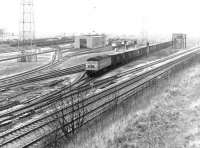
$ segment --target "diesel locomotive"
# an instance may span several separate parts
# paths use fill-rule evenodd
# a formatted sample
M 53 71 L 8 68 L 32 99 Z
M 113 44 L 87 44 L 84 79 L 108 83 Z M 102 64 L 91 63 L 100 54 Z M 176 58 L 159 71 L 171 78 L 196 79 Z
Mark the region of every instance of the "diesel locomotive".
M 172 46 L 172 41 L 170 41 L 168 42 L 161 43 L 150 45 L 144 46 L 137 49 L 130 49 L 122 52 L 118 52 L 111 54 L 98 56 L 87 59 L 87 61 L 85 67 L 85 68 L 87 75 L 93 77 L 98 76 L 104 73 L 121 65 L 127 64 L 128 63 L 139 58 L 155 51 L 157 51 L 161 49 L 167 48 L 171 46 Z

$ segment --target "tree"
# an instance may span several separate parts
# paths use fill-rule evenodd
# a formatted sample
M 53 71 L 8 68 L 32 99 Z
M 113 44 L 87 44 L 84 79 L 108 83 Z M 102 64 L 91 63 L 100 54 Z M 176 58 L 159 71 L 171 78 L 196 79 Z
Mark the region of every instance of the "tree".
M 53 133 L 55 134 L 49 136 L 47 142 L 48 147 L 51 147 L 58 148 L 61 146 L 60 142 L 61 141 L 59 140 L 64 138 L 65 141 L 72 140 L 72 138 L 76 133 L 78 129 L 84 125 L 85 119 L 86 110 L 84 105 L 84 101 L 83 94 L 80 90 L 75 94 L 73 94 L 69 97 L 65 97 L 65 95 L 69 92 L 71 92 L 71 85 L 68 91 L 67 89 L 67 93 L 64 89 L 61 94 L 60 92 L 59 97 L 61 101 L 57 102 L 56 103 L 52 105 L 52 108 L 55 113 L 52 117 L 55 122 L 53 122 L 50 126 L 50 130 L 52 130 L 53 129 L 57 131 Z M 67 108 L 68 106 L 68 109 L 65 108 Z

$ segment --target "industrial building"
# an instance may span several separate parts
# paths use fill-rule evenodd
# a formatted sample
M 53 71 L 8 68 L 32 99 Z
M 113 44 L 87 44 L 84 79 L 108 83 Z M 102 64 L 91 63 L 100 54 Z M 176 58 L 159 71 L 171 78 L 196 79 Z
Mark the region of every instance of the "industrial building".
M 173 34 L 172 37 L 173 44 L 173 48 L 177 49 L 186 48 L 186 34 Z
M 106 39 L 104 35 L 83 35 L 75 37 L 75 41 L 74 46 L 76 48 L 88 48 L 93 49 L 97 48 L 104 47 L 106 43 Z

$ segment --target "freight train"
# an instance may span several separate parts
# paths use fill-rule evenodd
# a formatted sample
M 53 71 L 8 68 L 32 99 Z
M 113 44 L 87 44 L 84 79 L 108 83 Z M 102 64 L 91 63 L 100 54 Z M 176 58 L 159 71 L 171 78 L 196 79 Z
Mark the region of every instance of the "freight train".
M 167 48 L 171 46 L 172 46 L 172 41 L 167 41 L 169 42 L 165 42 L 151 45 L 144 46 L 137 49 L 133 49 L 127 50 L 123 52 L 118 52 L 111 54 L 98 56 L 87 59 L 87 61 L 85 67 L 85 68 L 87 75 L 93 77 L 98 76 L 104 73 L 121 65 L 123 65 L 139 58 L 153 52 L 157 51 L 161 49 Z
M 72 37 L 63 37 L 61 38 L 47 38 L 35 39 L 32 41 L 32 45 L 38 46 L 41 47 L 55 45 L 70 43 L 73 43 L 74 42 L 74 38 Z M 18 42 L 17 40 L 13 40 L 9 42 L 10 46 L 14 47 L 21 46 L 22 46 L 23 43 L 26 47 L 26 45 L 30 45 L 30 41 L 29 40 L 23 41 L 25 42 L 20 41 Z

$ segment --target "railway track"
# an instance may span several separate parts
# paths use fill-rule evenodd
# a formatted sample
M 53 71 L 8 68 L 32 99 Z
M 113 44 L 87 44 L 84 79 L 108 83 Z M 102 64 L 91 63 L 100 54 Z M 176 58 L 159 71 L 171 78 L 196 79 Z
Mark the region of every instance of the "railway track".
M 34 98 L 31 100 L 29 100 L 23 103 L 26 104 L 23 107 L 15 109 L 15 110 L 8 111 L 7 113 L 0 114 L 0 119 L 6 116 L 15 115 L 15 117 L 18 117 L 26 113 L 27 112 L 31 112 L 31 110 L 35 110 L 36 111 L 37 109 L 41 109 L 41 107 L 43 107 L 48 104 L 44 104 L 45 102 L 49 102 L 53 101 L 51 99 L 57 96 L 59 96 L 59 92 L 60 93 L 64 90 L 68 90 L 75 86 L 79 84 L 81 84 L 86 80 L 86 76 L 85 73 L 82 75 L 69 85 L 64 86 L 60 89 L 58 89 L 49 93 L 43 95 L 39 97 Z M 0 124 L 5 121 L 6 120 L 2 120 L 1 119 Z M 13 118 L 8 118 L 11 119 Z
M 10 114 L 14 114 L 20 116 L 26 113 L 25 111 L 30 112 L 31 110 L 35 110 L 40 109 L 45 106 L 47 106 L 51 103 L 58 101 L 58 99 L 55 99 L 59 94 L 61 92 L 66 88 L 64 87 L 60 90 L 58 90 L 56 91 L 43 96 L 37 99 L 34 98 L 34 101 L 30 100 L 31 101 L 27 102 L 28 105 L 19 109 L 11 111 L 5 114 L 1 115 L 0 114 L 0 118 L 4 117 L 5 116 L 9 116 Z M 140 65 L 139 67 L 134 67 L 133 69 L 129 70 L 126 71 L 121 74 L 116 75 L 106 78 L 102 80 L 96 81 L 94 83 L 94 87 L 97 87 L 104 84 L 105 83 L 112 83 L 115 79 L 131 73 L 135 73 L 146 68 L 150 67 L 155 64 L 159 63 L 163 61 L 174 57 L 178 55 L 176 54 L 173 55 L 166 58 L 151 62 L 144 65 Z M 90 83 L 92 81 L 88 81 L 86 84 L 82 83 L 81 86 L 80 84 L 77 90 L 86 91 L 90 89 L 91 88 Z M 182 52 L 180 53 L 182 54 L 188 51 L 187 50 Z M 75 94 L 78 91 L 74 91 Z M 31 104 L 28 104 L 29 103 Z
M 69 74 L 71 74 L 83 71 L 84 69 L 84 65 L 82 64 L 80 65 L 79 65 L 72 67 L 60 70 L 53 70 L 44 74 L 33 76 L 29 78 L 29 77 L 24 79 L 23 75 L 27 77 L 30 72 L 30 74 L 34 71 L 29 71 L 15 76 L 9 77 L 5 79 L 3 79 L 0 82 L 4 81 L 8 81 L 12 80 L 15 82 L 7 83 L 4 82 L 4 85 L 0 85 L 0 88 L 3 89 L 14 87 L 16 86 L 34 82 L 44 80 L 61 76 Z M 81 55 L 95 52 L 90 50 L 88 51 L 82 51 L 75 55 Z M 7 100 L 11 100 L 12 98 L 16 96 L 20 96 L 21 94 L 17 94 L 17 95 L 12 96 L 8 98 L 7 99 Z M 68 55 L 64 57 L 63 60 L 68 59 L 72 56 L 70 55 Z M 8 104 L 10 105 L 3 106 L 3 108 L 9 108 L 7 107 L 12 106 L 12 104 Z M 26 91 L 22 93 L 22 94 L 26 94 L 30 92 L 31 91 Z M 33 69 L 40 71 L 40 68 L 36 69 Z M 74 54 L 75 53 L 71 54 L 74 55 Z M 58 63 L 57 61 L 56 65 Z M 55 59 L 54 57 L 53 59 Z
M 11 146 L 14 142 L 16 147 L 29 147 L 35 145 L 43 140 L 51 134 L 59 131 L 61 134 L 61 127 L 54 129 L 49 130 L 48 125 L 56 121 L 50 117 L 58 112 L 64 109 L 66 118 L 70 118 L 70 114 L 78 115 L 80 109 L 86 109 L 87 112 L 78 117 L 73 119 L 73 122 L 77 122 L 77 124 L 80 119 L 84 119 L 84 123 L 81 126 L 96 118 L 98 116 L 117 103 L 117 104 L 125 100 L 129 96 L 133 95 L 135 93 L 140 89 L 143 88 L 143 84 L 154 79 L 159 76 L 162 75 L 175 66 L 188 59 L 192 57 L 199 52 L 199 49 L 192 49 L 194 50 L 187 53 L 182 53 L 185 55 L 178 55 L 170 60 L 170 59 L 158 63 L 145 70 L 139 72 L 134 75 L 127 80 L 114 84 L 99 93 L 93 95 L 85 98 L 81 102 L 77 101 L 72 105 L 76 107 L 75 110 L 70 104 L 64 108 L 62 108 L 56 112 L 50 113 L 46 119 L 42 118 L 31 123 L 25 125 L 17 129 L 8 131 L 4 134 L 0 134 L 0 139 L 2 139 L 0 146 Z M 66 124 L 65 126 L 69 126 L 72 121 Z M 41 134 L 41 128 L 45 134 Z M 26 142 L 21 142 L 20 139 L 22 139 Z M 113 97 L 113 96 L 117 92 L 117 96 Z M 81 108 L 77 106 L 81 104 Z M 78 125 L 76 128 L 80 128 Z M 69 130 L 68 132 L 74 132 Z M 68 93 L 65 94 L 68 95 Z
M 11 76 L 0 79 L 0 84 L 11 83 L 11 82 L 20 81 L 24 79 L 25 78 L 30 78 L 38 74 L 37 73 L 37 72 L 41 73 L 43 70 L 50 69 L 54 67 L 70 57 L 75 55 L 75 53 L 72 53 L 74 54 L 64 56 L 63 59 L 62 59 L 59 61 L 56 60 L 56 54 L 53 55 L 52 60 L 53 61 L 51 61 L 47 64 L 33 69 L 28 71 Z M 82 53 L 78 54 L 79 55 Z
M 39 74 L 44 70 L 51 69 L 57 65 L 58 65 L 64 61 L 74 56 L 84 55 L 85 54 L 96 53 L 96 51 L 93 51 L 90 50 L 86 51 L 82 51 L 68 55 L 64 56 L 62 60 L 58 61 L 56 61 L 55 54 L 52 61 L 45 65 L 39 67 L 32 70 L 28 71 L 18 74 L 1 79 L 0 80 L 0 90 L 5 90 L 11 87 L 15 87 L 15 86 L 32 82 L 37 81 L 39 81 L 52 78 L 57 76 L 61 76 L 67 74 L 72 74 L 78 72 L 80 72 L 84 70 L 84 65 L 82 64 L 72 67 L 61 70 L 52 70 L 48 72 L 48 71 L 42 74 Z M 97 52 L 101 52 L 103 51 L 99 51 Z
M 26 125 L 21 128 L 22 127 L 18 128 L 14 129 L 15 130 L 9 131 L 10 132 L 4 134 L 3 136 L 0 134 L 2 137 L 0 137 L 0 147 L 4 145 L 1 145 L 2 141 L 1 140 L 5 141 L 3 143 L 5 144 L 6 141 L 2 139 L 4 137 L 5 139 L 5 136 L 16 136 L 16 131 L 18 134 L 18 132 L 22 132 L 23 129 L 27 132 L 27 128 L 30 129 L 30 125 L 33 129 L 34 128 L 36 127 L 36 124 L 40 123 L 40 124 L 44 122 L 43 120 L 46 119 L 51 118 L 51 115 L 46 115 L 48 116 L 45 116 L 41 118 L 40 119 L 30 123 L 31 124 Z M 85 74 L 84 74 L 72 84 L 71 85 L 75 86 L 76 84 L 77 86 L 80 81 L 84 81 L 86 80 L 85 78 Z M 15 138 L 17 139 L 17 137 L 14 138 L 13 140 L 13 138 L 8 141 L 14 141 Z M 29 133 L 25 133 L 27 134 Z
M 69 54 L 71 55 L 67 55 L 60 61 L 56 61 L 56 57 L 55 53 L 52 59 L 52 61 L 45 65 L 39 67 L 32 70 L 28 71 L 18 74 L 1 79 L 0 80 L 0 84 L 6 84 L 4 83 L 8 84 L 13 83 L 16 81 L 23 81 L 25 79 L 30 78 L 34 76 L 37 76 L 37 72 L 40 72 L 41 74 L 41 71 L 47 69 L 52 69 L 50 68 L 54 67 L 59 64 L 64 60 L 68 60 L 69 58 L 73 56 L 77 56 L 91 53 L 98 53 L 108 51 L 107 49 L 105 50 L 104 50 L 100 49 L 102 50 L 96 50 L 94 51 L 90 50 L 82 51 L 75 53 Z M 63 53 L 67 52 L 69 51 L 63 51 Z M 6 89 L 2 88 L 0 90 L 4 90 Z
M 11 82 L 23 80 L 26 76 L 26 78 L 30 76 L 31 74 L 31 76 L 35 73 L 40 72 L 45 69 L 49 68 L 58 64 L 58 61 L 56 61 L 55 62 L 55 58 L 53 58 L 54 60 L 53 60 L 47 64 L 44 65 L 28 71 L 21 73 L 15 75 L 0 79 L 0 84 L 10 83 Z
M 84 64 L 80 64 L 82 65 L 78 65 L 64 69 L 58 70 L 53 70 L 49 71 L 46 73 L 34 76 L 32 76 L 29 78 L 23 78 L 19 80 L 9 83 L 2 85 L 0 85 L 0 88 L 9 88 L 25 84 L 30 83 L 31 83 L 35 82 L 49 79 L 59 77 L 66 75 L 74 74 L 75 73 L 82 72 L 84 69 Z
M 34 98 L 34 100 L 30 100 L 29 102 L 25 102 L 28 104 L 20 108 L 16 109 L 1 115 L 0 114 L 0 118 L 2 118 L 6 116 L 15 115 L 17 118 L 17 116 L 21 116 L 27 112 L 31 112 L 32 110 L 36 111 L 42 108 L 47 107 L 51 104 L 56 102 L 60 100 L 56 97 L 58 97 L 62 91 L 66 89 L 66 87 L 64 87 L 60 90 L 57 90 L 55 91 L 38 98 Z M 75 94 L 79 91 L 86 92 L 91 89 L 90 82 L 93 81 L 94 88 L 105 84 L 106 83 L 112 84 L 115 79 L 119 78 L 132 73 L 136 73 L 143 70 L 144 69 L 151 67 L 151 66 L 159 63 L 174 57 L 178 56 L 178 54 L 175 54 L 174 55 L 167 57 L 163 59 L 157 60 L 153 62 L 137 67 L 134 68 L 126 71 L 121 74 L 116 75 L 106 78 L 102 80 L 97 81 L 89 80 L 85 83 L 80 84 L 77 88 L 69 93 L 66 94 L 65 97 L 68 97 Z M 187 51 L 187 50 L 180 53 L 179 54 L 183 54 L 189 51 Z M 0 123 L 4 122 L 6 120 L 2 120 Z M 11 119 L 12 119 L 12 117 L 8 118 Z M 67 92 L 66 90 L 65 92 Z M 195 51 L 195 48 L 194 49 Z
M 175 66 L 189 59 L 195 55 L 196 54 L 192 54 L 173 60 L 169 61 L 168 63 L 164 63 L 156 65 L 149 70 L 145 72 L 139 74 L 128 80 L 114 86 L 111 86 L 111 88 L 105 90 L 105 91 L 85 99 L 77 103 L 73 105 L 77 105 L 79 103 L 83 103 L 85 105 L 80 108 L 73 110 L 72 108 L 70 111 L 70 107 L 66 108 L 66 117 L 70 118 L 70 114 L 75 114 L 75 116 L 78 115 L 80 109 L 85 108 L 88 112 L 85 114 L 76 118 L 75 118 L 64 125 L 69 127 L 72 122 L 78 123 L 80 119 L 80 118 L 84 118 L 84 122 L 81 126 L 85 125 L 86 124 L 105 112 L 109 109 L 117 104 L 119 104 L 127 99 L 131 96 L 138 92 L 138 91 L 143 89 L 145 87 L 150 87 L 145 84 L 148 82 L 152 82 L 156 79 L 163 76 L 164 75 Z M 26 143 L 26 145 L 22 147 L 24 148 L 29 147 L 34 145 L 36 146 L 38 142 L 40 142 L 49 136 L 49 135 L 59 131 L 61 132 L 62 127 L 57 127 L 59 128 L 53 129 L 50 133 L 49 131 L 45 134 L 39 137 L 38 137 L 29 143 Z M 119 91 L 117 95 L 118 96 L 113 97 L 113 93 L 117 92 L 115 91 Z M 67 132 L 72 133 L 73 131 L 72 129 Z M 80 128 L 81 127 L 77 126 L 76 129 Z M 131 87 L 130 86 L 130 85 L 135 85 Z
M 40 75 L 34 74 L 44 69 L 46 69 L 56 65 L 56 64 L 60 63 L 60 61 L 52 62 L 55 61 L 55 57 L 54 60 L 48 64 L 37 68 L 33 70 L 29 71 L 13 76 L 3 79 L 0 80 L 0 83 L 4 83 L 1 85 L 0 86 L 0 90 L 7 90 L 11 88 L 12 87 L 29 83 L 33 83 L 37 81 L 40 81 L 45 80 L 62 76 L 76 73 L 80 72 L 84 70 L 84 64 L 79 65 L 63 69 L 59 70 L 52 70 L 43 74 L 38 74 Z M 4 102 L 13 98 L 19 96 L 32 92 L 32 90 L 27 90 L 29 91 L 24 91 L 24 92 L 19 94 L 15 94 L 14 96 L 9 97 L 2 100 L 0 101 Z M 12 103 L 10 104 L 6 104 L 1 106 L 1 111 L 5 109 L 16 105 Z M 32 77 L 29 77 L 30 76 Z
M 51 72 L 49 72 L 45 74 L 36 76 L 31 78 L 25 79 L 24 80 L 13 83 L 8 84 L 1 86 L 0 87 L 5 88 L 9 88 L 25 84 L 29 83 L 33 83 L 35 82 L 49 79 L 63 76 L 76 73 L 81 72 L 84 70 L 84 65 L 82 64 L 83 65 L 79 65 L 64 69 L 60 70 L 55 70 Z M 32 92 L 34 90 L 30 89 L 32 90 L 27 90 L 21 93 L 17 93 L 14 95 L 10 97 L 8 97 L 2 100 L 2 102 L 6 102 L 12 100 L 13 98 L 21 96 Z M 9 104 L 5 103 L 5 105 L 0 105 L 0 111 L 7 109 L 11 107 L 15 106 L 15 103 L 11 103 Z M 62 80 L 54 82 L 50 85 L 54 85 L 56 84 L 64 81 L 66 79 L 62 79 Z M 28 103 L 27 101 L 26 103 Z

